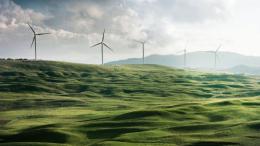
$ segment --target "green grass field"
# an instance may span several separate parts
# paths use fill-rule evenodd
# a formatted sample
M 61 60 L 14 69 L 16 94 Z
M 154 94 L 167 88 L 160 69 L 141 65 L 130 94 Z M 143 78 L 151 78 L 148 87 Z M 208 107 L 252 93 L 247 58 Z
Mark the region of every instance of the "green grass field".
M 251 76 L 204 73 L 193 71 L 175 69 L 154 65 L 142 65 L 102 66 L 40 61 L 34 62 L 0 61 L 0 145 L 17 146 L 82 146 L 86 145 L 99 146 L 179 146 L 214 146 L 237 145 L 260 146 L 260 78 Z

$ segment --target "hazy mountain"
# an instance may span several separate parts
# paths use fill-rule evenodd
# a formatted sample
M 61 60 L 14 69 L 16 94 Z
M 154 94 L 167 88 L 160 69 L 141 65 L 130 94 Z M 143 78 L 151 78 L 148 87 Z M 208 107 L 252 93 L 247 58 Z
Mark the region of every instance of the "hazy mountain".
M 229 52 L 220 52 L 218 53 L 217 64 L 217 69 L 221 70 L 243 65 L 244 66 L 250 66 L 255 67 L 260 66 L 260 57 L 251 56 L 247 56 L 235 53 Z M 205 52 L 197 51 L 199 52 L 195 52 L 187 53 L 187 67 L 192 68 L 196 68 L 207 69 L 214 68 L 214 54 L 211 52 Z M 182 55 L 150 55 L 152 56 L 147 56 L 145 59 L 145 63 L 148 64 L 156 64 L 169 66 L 176 67 L 183 67 L 184 63 L 184 56 Z M 115 61 L 107 63 L 108 64 L 138 64 L 142 63 L 142 62 L 141 58 L 130 58 L 130 59 Z
M 260 75 L 260 67 L 253 67 L 242 65 L 238 65 L 240 66 L 236 66 L 229 69 L 224 70 L 227 72 L 229 72 L 239 74 L 247 74 L 256 75 Z

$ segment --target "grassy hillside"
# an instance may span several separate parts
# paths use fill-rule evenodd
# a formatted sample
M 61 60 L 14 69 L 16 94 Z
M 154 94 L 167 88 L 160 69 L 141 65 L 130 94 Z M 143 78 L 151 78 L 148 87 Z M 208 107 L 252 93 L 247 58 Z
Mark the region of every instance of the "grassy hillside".
M 143 65 L 101 66 L 39 61 L 35 62 L 0 61 L 0 145 L 17 146 L 57 146 L 80 145 L 107 146 L 124 145 L 128 146 L 167 145 L 204 146 L 245 145 L 260 145 L 260 106 L 260 78 L 239 75 L 217 74 L 202 73 L 191 71 L 178 70 L 156 65 Z

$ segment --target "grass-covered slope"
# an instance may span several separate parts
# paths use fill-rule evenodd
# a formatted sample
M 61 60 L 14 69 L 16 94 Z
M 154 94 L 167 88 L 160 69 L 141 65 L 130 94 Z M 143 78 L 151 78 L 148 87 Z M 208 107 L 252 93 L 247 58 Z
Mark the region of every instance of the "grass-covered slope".
M 162 145 L 212 146 L 233 145 L 260 145 L 260 106 L 260 80 L 256 77 L 250 77 L 237 75 L 198 73 L 200 72 L 179 70 L 155 65 L 134 65 L 112 66 L 101 66 L 39 61 L 35 62 L 0 61 L 0 145 L 22 145 L 26 146 L 65 145 L 129 145 L 133 146 Z

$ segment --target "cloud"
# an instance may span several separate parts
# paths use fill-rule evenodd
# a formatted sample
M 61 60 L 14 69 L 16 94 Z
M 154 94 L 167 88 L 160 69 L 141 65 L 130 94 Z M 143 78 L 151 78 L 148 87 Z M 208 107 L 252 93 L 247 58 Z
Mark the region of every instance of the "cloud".
M 0 52 L 6 56 L 19 56 L 21 51 L 27 52 L 24 56 L 29 56 L 28 45 L 31 41 L 31 33 L 25 22 L 31 22 L 38 32 L 51 32 L 51 35 L 40 38 L 39 42 L 42 52 L 42 57 L 63 60 L 75 60 L 81 57 L 86 59 L 78 59 L 85 62 L 88 57 L 82 57 L 83 54 L 90 56 L 91 62 L 96 63 L 95 58 L 100 57 L 97 52 L 99 48 L 89 48 L 90 45 L 100 41 L 103 29 L 106 28 L 106 42 L 114 49 L 116 53 L 110 55 L 109 60 L 119 59 L 127 57 L 132 57 L 139 56 L 140 46 L 133 41 L 134 39 L 147 41 L 147 47 L 151 52 L 148 54 L 159 53 L 172 53 L 174 49 L 182 47 L 182 44 L 188 39 L 210 40 L 209 43 L 215 39 L 212 34 L 217 32 L 212 30 L 216 23 L 223 22 L 230 17 L 232 4 L 226 0 L 154 0 L 75 0 L 54 1 L 50 0 L 42 1 L 36 1 L 16 0 L 15 2 L 9 0 L 5 1 L 0 1 L 0 48 L 12 48 L 13 51 L 7 50 Z M 17 43 L 6 45 L 14 39 Z M 201 36 L 204 30 L 209 31 L 203 36 Z M 50 54 L 49 52 L 56 52 Z M 54 54 L 60 54 L 55 56 Z
M 7 28 L 5 27 L 17 25 L 20 23 L 33 22 L 36 24 L 40 24 L 45 20 L 49 18 L 51 16 L 47 16 L 41 13 L 36 12 L 30 9 L 23 9 L 12 1 L 8 0 L 4 1 L 0 1 L 0 22 L 2 27 L 0 28 Z
M 32 33 L 27 24 L 27 22 L 33 22 L 32 26 L 33 26 L 36 32 L 50 32 L 51 35 L 40 36 L 37 40 L 40 58 L 51 59 L 64 60 L 64 58 L 71 59 L 74 57 L 63 57 L 67 54 L 75 54 L 75 52 L 79 51 L 85 52 L 81 49 L 88 46 L 88 40 L 86 34 L 77 33 L 69 31 L 62 29 L 56 29 L 49 27 L 45 24 L 45 21 L 52 18 L 48 15 L 44 15 L 44 14 L 40 12 L 36 12 L 35 10 L 27 8 L 23 8 L 16 4 L 12 1 L 0 1 L 0 51 L 1 57 L 29 58 L 33 58 L 33 50 L 30 46 L 32 39 Z M 84 45 L 80 44 L 85 41 Z
M 176 23 L 203 23 L 212 20 L 224 19 L 228 15 L 227 2 L 223 0 L 198 0 L 195 2 L 192 0 L 143 0 L 134 0 L 130 1 L 124 0 L 78 0 L 76 1 L 68 0 L 61 3 L 52 1 L 51 6 L 48 0 L 46 6 L 41 6 L 46 9 L 41 10 L 45 14 L 49 14 L 53 17 L 44 20 L 49 27 L 58 28 L 73 32 L 91 34 L 89 33 L 94 33 L 105 28 L 111 29 L 114 33 L 127 35 L 128 32 L 131 37 L 133 31 L 138 32 L 142 35 L 148 30 L 159 24 L 167 18 L 173 25 Z M 36 1 L 34 5 L 37 5 Z

